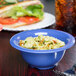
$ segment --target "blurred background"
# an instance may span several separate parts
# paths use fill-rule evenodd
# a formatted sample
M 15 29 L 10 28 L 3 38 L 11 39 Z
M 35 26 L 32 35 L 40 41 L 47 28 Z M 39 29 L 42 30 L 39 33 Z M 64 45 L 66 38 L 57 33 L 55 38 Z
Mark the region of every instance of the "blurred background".
M 41 0 L 41 1 L 44 5 L 44 11 L 52 14 L 55 14 L 55 7 L 54 3 L 55 5 L 55 0 Z M 45 11 L 45 9 L 46 9 L 46 10 Z

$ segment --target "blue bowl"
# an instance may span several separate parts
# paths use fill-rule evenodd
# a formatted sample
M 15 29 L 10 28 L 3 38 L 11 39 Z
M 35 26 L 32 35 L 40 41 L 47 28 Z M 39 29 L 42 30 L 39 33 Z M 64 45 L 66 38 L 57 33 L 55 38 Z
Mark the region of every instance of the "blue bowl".
M 21 32 L 13 36 L 10 40 L 10 44 L 15 48 L 21 52 L 22 56 L 27 63 L 31 65 L 31 66 L 36 68 L 44 70 L 42 69 L 48 69 L 53 68 L 56 64 L 60 63 L 59 62 L 63 57 L 66 50 L 67 49 L 73 46 L 75 42 L 75 38 L 71 35 L 65 32 L 51 29 L 41 29 L 37 30 L 34 30 Z M 39 35 L 41 34 L 45 36 L 52 36 L 60 40 L 64 41 L 66 45 L 60 48 L 49 50 L 37 50 L 27 49 L 19 46 L 19 40 L 23 40 L 26 39 L 26 38 L 31 36 L 32 37 L 37 37 Z

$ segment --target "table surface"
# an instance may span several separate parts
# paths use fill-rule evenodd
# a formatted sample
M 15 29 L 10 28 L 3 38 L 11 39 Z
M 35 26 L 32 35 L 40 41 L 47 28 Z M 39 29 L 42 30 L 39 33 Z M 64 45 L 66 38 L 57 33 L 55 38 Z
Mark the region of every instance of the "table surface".
M 67 70 L 73 66 L 76 62 L 76 42 L 74 46 L 67 50 L 63 58 L 55 68 L 47 70 L 40 70 L 33 68 L 30 67 L 23 59 L 19 51 L 15 49 L 12 47 L 11 48 L 10 42 L 11 41 L 9 41 L 12 36 L 17 33 L 19 32 L 4 31 L 1 31 L 0 34 L 0 76 L 56 76 L 52 70 L 55 69 L 53 70 L 57 70 L 62 71 L 62 72 Z M 44 2 L 45 7 L 45 11 L 50 13 L 54 14 L 54 0 L 42 0 L 43 4 Z M 51 29 L 53 25 L 51 26 L 46 28 L 46 29 L 49 28 Z

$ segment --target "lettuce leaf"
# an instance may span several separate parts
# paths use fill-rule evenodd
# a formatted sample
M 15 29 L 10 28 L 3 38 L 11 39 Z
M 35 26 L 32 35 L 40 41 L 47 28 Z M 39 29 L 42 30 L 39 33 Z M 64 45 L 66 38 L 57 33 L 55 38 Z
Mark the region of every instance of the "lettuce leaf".
M 44 18 L 43 17 L 43 13 L 44 15 L 43 9 L 42 11 L 43 5 L 41 4 L 37 5 L 31 5 L 26 8 L 20 7 L 22 6 L 17 6 L 13 8 L 9 11 L 7 13 L 8 16 L 14 18 L 15 19 L 21 16 L 34 16 L 39 18 L 40 19 Z

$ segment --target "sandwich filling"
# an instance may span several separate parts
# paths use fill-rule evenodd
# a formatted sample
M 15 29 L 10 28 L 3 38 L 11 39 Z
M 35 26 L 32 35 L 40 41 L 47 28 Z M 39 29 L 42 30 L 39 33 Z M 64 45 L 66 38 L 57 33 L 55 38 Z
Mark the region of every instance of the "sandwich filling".
M 44 13 L 42 9 L 43 9 L 43 5 L 41 4 L 34 4 L 36 5 L 31 5 L 26 7 L 25 9 L 25 7 L 17 6 L 14 7 L 10 10 L 6 12 L 5 13 L 6 17 L 0 17 L 0 24 L 5 25 L 15 24 L 16 23 L 20 21 L 21 22 L 23 22 L 27 24 L 31 24 L 39 21 L 43 19 L 43 17 Z

